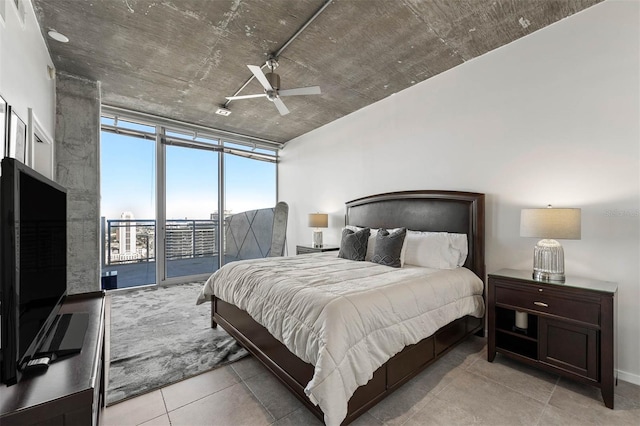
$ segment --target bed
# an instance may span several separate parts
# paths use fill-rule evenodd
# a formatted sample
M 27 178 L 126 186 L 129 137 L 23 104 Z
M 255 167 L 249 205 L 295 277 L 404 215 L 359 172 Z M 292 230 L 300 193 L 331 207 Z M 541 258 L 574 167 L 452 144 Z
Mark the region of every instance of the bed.
M 429 335 L 419 339 L 404 329 L 384 328 L 384 350 L 368 343 L 364 346 L 376 361 L 357 357 L 364 353 L 350 343 L 344 350 L 345 358 L 351 357 L 351 362 L 342 362 L 332 371 L 326 367 L 327 359 L 334 356 L 335 350 L 325 357 L 325 336 L 315 336 L 325 329 L 335 330 L 339 321 L 317 325 L 319 316 L 309 319 L 294 311 L 282 321 L 269 321 L 280 311 L 277 305 L 260 305 L 282 299 L 283 306 L 294 307 L 310 291 L 307 287 L 290 291 L 292 300 L 285 300 L 282 295 L 272 296 L 270 288 L 287 285 L 286 281 L 301 282 L 304 273 L 297 270 L 297 264 L 306 264 L 321 276 L 352 277 L 355 284 L 371 283 L 380 299 L 389 298 L 391 290 L 385 295 L 382 291 L 390 285 L 387 277 L 401 275 L 417 280 L 424 272 L 408 267 L 399 272 L 385 273 L 389 267 L 335 258 L 335 252 L 286 258 L 264 259 L 223 268 L 214 275 L 219 284 L 234 269 L 252 274 L 253 287 L 249 290 L 244 287 L 235 288 L 232 278 L 214 294 L 213 287 L 208 280 L 212 311 L 212 327 L 221 326 L 262 363 L 297 397 L 317 416 L 329 424 L 348 424 L 471 334 L 483 335 L 484 315 L 484 194 L 448 191 L 409 191 L 374 195 L 346 203 L 345 224 L 351 226 L 390 229 L 404 227 L 415 231 L 446 232 L 467 235 L 468 252 L 462 268 L 452 271 L 453 275 L 470 275 L 481 284 L 472 299 L 475 307 L 466 309 L 469 313 L 457 318 L 451 314 L 438 314 Z M 329 308 L 317 309 L 326 317 L 344 316 L 343 323 L 356 328 L 367 328 L 379 308 L 374 308 L 371 318 L 364 316 L 361 304 L 351 316 L 349 307 L 358 298 L 366 304 L 372 295 L 353 290 L 353 294 L 338 296 L 346 301 L 329 315 Z M 381 315 L 405 315 L 407 322 L 423 318 L 416 314 L 404 314 L 404 307 L 391 305 Z M 323 387 L 337 377 L 346 390 L 344 399 Z M 323 283 L 322 296 L 335 284 Z M 436 302 L 419 297 L 418 305 Z M 250 292 L 243 298 L 234 298 L 234 293 Z M 308 312 L 316 312 L 313 299 Z M 314 392 L 313 384 L 319 384 L 320 391 Z M 357 343 L 364 339 L 360 336 L 352 338 Z M 390 351 L 390 358 L 378 352 Z M 287 279 L 287 273 L 293 274 L 295 280 Z M 353 326 L 360 316 L 364 322 Z M 308 274 L 306 279 L 312 281 L 314 276 Z M 370 372 L 359 364 L 370 366 Z M 438 280 L 439 271 L 432 273 Z M 329 395 L 329 399 L 322 399 L 321 395 Z M 270 285 L 262 285 L 268 278 Z M 296 321 L 302 325 L 293 328 Z M 357 278 L 363 273 L 367 278 Z M 445 280 L 453 279 L 444 274 Z M 323 346 L 318 350 L 317 342 Z

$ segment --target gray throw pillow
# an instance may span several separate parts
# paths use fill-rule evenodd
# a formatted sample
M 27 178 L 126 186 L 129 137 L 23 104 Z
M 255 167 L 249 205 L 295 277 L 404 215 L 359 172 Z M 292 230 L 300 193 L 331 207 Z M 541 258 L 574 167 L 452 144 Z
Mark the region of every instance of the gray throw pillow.
M 401 254 L 404 241 L 406 234 L 406 228 L 402 228 L 391 233 L 384 229 L 380 229 L 376 237 L 374 253 L 371 261 L 379 264 L 399 268 L 401 267 Z
M 353 230 L 345 228 L 342 232 L 341 242 L 338 257 L 356 261 L 363 261 L 365 259 L 370 232 L 370 228 L 365 228 L 354 232 Z

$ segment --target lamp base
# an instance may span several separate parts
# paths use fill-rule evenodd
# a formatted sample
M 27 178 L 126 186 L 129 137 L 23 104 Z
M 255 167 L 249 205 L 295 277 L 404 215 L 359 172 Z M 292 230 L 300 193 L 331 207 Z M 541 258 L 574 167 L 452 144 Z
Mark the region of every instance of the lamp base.
M 565 283 L 565 274 L 552 273 L 542 272 L 534 270 L 532 275 L 533 279 L 537 281 L 558 282 Z
M 314 247 L 319 248 L 323 246 L 323 238 L 322 231 L 318 230 L 314 230 L 313 232 L 313 236 L 312 245 Z
M 565 282 L 564 259 L 564 254 L 562 246 L 558 241 L 550 239 L 543 239 L 538 242 L 534 249 L 533 275 L 533 279 L 537 281 L 542 281 Z

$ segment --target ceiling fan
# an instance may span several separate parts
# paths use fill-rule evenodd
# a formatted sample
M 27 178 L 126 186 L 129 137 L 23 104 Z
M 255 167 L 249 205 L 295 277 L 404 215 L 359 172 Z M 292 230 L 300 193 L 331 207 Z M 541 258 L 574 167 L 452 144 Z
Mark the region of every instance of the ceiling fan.
M 281 115 L 285 115 L 289 113 L 288 109 L 280 98 L 285 96 L 306 95 L 312 95 L 321 94 L 320 86 L 313 86 L 289 89 L 280 89 L 280 76 L 273 71 L 278 67 L 278 61 L 274 58 L 269 58 L 266 63 L 271 72 L 264 74 L 260 66 L 247 65 L 256 78 L 264 88 L 264 93 L 260 94 L 234 96 L 226 97 L 228 101 L 264 97 L 273 102 Z

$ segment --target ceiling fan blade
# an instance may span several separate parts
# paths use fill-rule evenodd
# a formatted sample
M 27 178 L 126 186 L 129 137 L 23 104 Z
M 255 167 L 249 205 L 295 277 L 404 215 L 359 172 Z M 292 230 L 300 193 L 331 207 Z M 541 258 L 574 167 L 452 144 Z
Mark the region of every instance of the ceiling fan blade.
M 321 94 L 320 86 L 311 86 L 307 87 L 279 90 L 278 92 L 279 96 L 285 96 L 306 95 L 312 95 Z
M 252 65 L 247 65 L 256 78 L 267 91 L 271 91 L 274 89 L 273 88 L 266 77 L 262 71 L 260 67 Z
M 278 110 L 282 116 L 287 115 L 289 112 L 288 108 L 285 105 L 279 98 L 275 98 L 273 101 Z
M 263 93 L 263 94 L 243 95 L 238 96 L 234 96 L 226 97 L 227 100 L 235 100 L 246 99 L 262 97 L 266 97 L 267 95 Z

